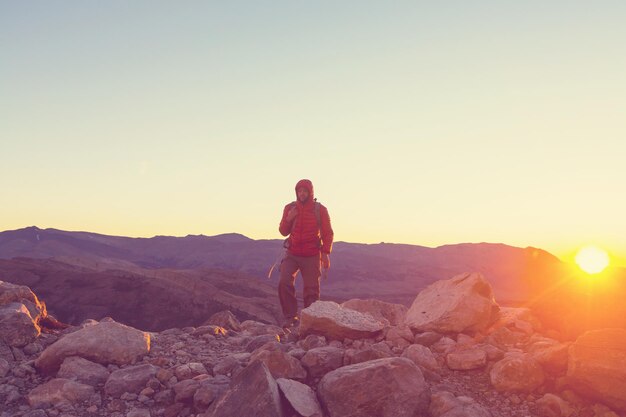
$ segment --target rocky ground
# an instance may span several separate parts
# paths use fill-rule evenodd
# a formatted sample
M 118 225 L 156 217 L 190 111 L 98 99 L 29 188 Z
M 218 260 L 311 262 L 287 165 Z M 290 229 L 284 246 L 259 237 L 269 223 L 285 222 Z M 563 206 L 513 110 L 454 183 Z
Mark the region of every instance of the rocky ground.
M 413 311 L 401 306 L 370 300 L 356 300 L 342 304 L 319 302 L 302 312 L 301 325 L 288 333 L 275 326 L 253 321 L 240 322 L 227 311 L 213 316 L 203 326 L 146 333 L 106 319 L 64 329 L 46 329 L 34 338 L 23 332 L 27 325 L 13 321 L 10 311 L 25 311 L 6 301 L 0 311 L 1 336 L 0 351 L 0 417 L 70 417 L 109 416 L 116 417 L 317 416 L 321 417 L 356 416 L 500 417 L 511 416 L 626 417 L 626 382 L 624 366 L 626 331 L 617 328 L 570 343 L 542 334 L 539 323 L 523 309 L 501 310 L 492 318 L 466 309 L 446 312 L 457 315 L 452 321 L 438 320 L 439 331 L 422 329 L 424 311 L 429 301 L 421 301 L 418 324 Z M 583 349 L 592 345 L 598 361 L 610 359 L 619 365 L 599 372 Z M 486 321 L 474 330 L 455 331 L 448 327 L 468 322 Z M 576 374 L 576 363 L 583 361 L 591 375 Z M 19 293 L 26 310 L 33 309 L 22 288 Z M 0 304 L 10 298 L 6 295 L 15 288 L 0 290 Z M 448 291 L 459 290 L 459 283 L 454 283 Z M 463 297 L 477 296 L 470 289 Z M 446 299 L 453 299 L 456 295 L 449 291 Z

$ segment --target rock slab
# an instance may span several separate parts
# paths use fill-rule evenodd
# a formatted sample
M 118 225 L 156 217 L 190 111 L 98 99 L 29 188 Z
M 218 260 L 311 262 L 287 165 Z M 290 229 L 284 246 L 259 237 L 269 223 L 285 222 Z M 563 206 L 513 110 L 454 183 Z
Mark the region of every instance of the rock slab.
M 44 350 L 35 362 L 35 366 L 43 373 L 52 373 L 57 372 L 62 362 L 69 356 L 78 356 L 104 365 L 111 364 L 122 365 L 132 363 L 150 351 L 150 337 L 148 333 L 114 322 L 102 322 L 95 325 L 89 326 L 65 336 Z

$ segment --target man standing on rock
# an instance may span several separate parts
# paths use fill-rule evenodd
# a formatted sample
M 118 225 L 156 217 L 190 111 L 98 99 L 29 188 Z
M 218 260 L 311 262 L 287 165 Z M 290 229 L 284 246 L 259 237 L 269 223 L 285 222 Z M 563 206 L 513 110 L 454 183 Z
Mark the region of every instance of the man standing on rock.
M 280 233 L 284 236 L 289 236 L 285 243 L 287 253 L 281 264 L 278 292 L 283 314 L 285 318 L 284 328 L 288 329 L 298 323 L 298 308 L 294 283 L 297 273 L 301 272 L 304 285 L 303 292 L 304 308 L 308 307 L 320 298 L 320 284 L 321 268 L 327 270 L 330 266 L 330 255 L 334 236 L 327 208 L 317 202 L 314 196 L 313 186 L 311 180 L 303 179 L 298 182 L 295 187 L 297 200 L 285 206 L 279 228 Z

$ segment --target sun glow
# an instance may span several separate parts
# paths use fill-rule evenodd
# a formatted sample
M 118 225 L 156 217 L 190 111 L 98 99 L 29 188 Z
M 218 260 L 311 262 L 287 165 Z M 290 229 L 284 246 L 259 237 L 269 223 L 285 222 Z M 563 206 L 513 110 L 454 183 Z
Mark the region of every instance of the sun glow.
M 609 264 L 609 257 L 606 251 L 593 246 L 586 246 L 588 247 L 581 248 L 576 255 L 575 259 L 576 263 L 581 269 L 589 274 L 596 274 L 602 272 Z

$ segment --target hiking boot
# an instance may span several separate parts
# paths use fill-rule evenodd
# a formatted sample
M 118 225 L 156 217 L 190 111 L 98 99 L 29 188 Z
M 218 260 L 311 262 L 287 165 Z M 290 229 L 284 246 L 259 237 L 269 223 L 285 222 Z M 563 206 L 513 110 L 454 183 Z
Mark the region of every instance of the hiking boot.
M 282 327 L 282 328 L 287 330 L 291 328 L 295 327 L 299 325 L 299 318 L 297 317 L 294 317 L 286 319 Z

